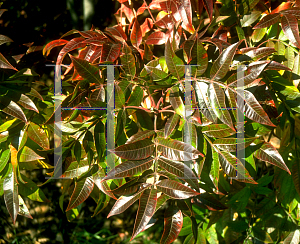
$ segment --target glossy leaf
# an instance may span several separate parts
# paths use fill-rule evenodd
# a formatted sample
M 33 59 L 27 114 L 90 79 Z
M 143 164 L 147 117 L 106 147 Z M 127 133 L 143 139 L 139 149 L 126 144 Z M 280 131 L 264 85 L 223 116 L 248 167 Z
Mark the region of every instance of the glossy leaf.
M 104 43 L 103 46 L 100 59 L 100 62 L 108 62 L 106 61 L 114 62 L 119 56 L 122 46 L 122 45 L 118 43 L 116 44 Z
M 62 64 L 62 62 L 66 54 L 71 51 L 75 49 L 84 47 L 86 44 L 82 42 L 85 40 L 85 39 L 81 37 L 77 38 L 75 38 L 69 41 L 61 50 L 58 56 L 57 60 L 56 65 L 58 65 Z
M 75 182 L 75 187 L 73 192 L 68 206 L 66 210 L 67 211 L 71 210 L 71 209 L 76 207 L 86 200 L 92 191 L 94 186 L 94 182 L 91 176 L 81 180 L 77 182 Z
M 184 185 L 176 181 L 165 179 L 167 180 L 162 180 L 157 183 L 156 186 L 158 190 L 172 198 L 177 199 L 186 199 L 201 194 Z
M 203 3 L 206 10 L 210 19 L 211 21 L 213 17 L 213 0 L 203 0 Z
M 184 74 L 184 69 L 183 65 L 184 65 L 183 61 L 178 57 L 176 56 L 169 39 L 168 39 L 166 43 L 165 49 L 165 53 L 166 63 L 169 70 L 171 74 L 177 78 L 179 81 Z
M 165 157 L 172 160 L 183 161 L 187 161 L 195 159 L 199 157 L 199 155 L 203 158 L 203 154 L 198 151 L 197 149 L 190 145 L 183 142 L 171 139 L 160 138 L 156 138 L 156 143 L 158 144 L 157 148 L 162 154 Z
M 174 130 L 180 119 L 180 116 L 179 115 L 175 113 L 175 114 L 170 117 L 167 121 L 165 125 L 164 132 L 165 138 L 169 137 L 169 136 Z
M 130 38 L 132 45 L 138 48 L 139 48 L 139 47 L 142 42 L 142 32 L 140 26 L 140 25 L 137 19 L 136 19 L 133 25 L 133 27 L 131 33 Z
M 119 214 L 123 212 L 137 200 L 140 198 L 143 192 L 144 191 L 151 185 L 149 184 L 145 184 L 137 193 L 133 195 L 128 197 L 122 196 L 118 199 L 112 208 L 109 214 L 108 214 L 107 218 L 111 217 L 111 216 Z
M 290 170 L 289 170 L 284 161 L 282 157 L 273 145 L 268 142 L 264 142 L 262 146 L 257 150 L 254 152 L 254 156 L 259 159 L 263 161 L 266 161 L 286 171 L 290 174 L 291 174 Z
M 154 149 L 154 145 L 150 140 L 146 139 L 144 140 L 138 141 L 131 143 L 126 144 L 118 147 L 113 150 L 110 151 L 114 153 L 118 156 L 125 159 L 134 160 L 139 160 L 147 158 L 151 155 Z
M 122 51 L 124 54 L 120 56 L 121 62 L 126 73 L 132 77 L 134 77 L 136 73 L 135 59 L 130 48 L 124 43 Z
M 60 39 L 52 41 L 45 46 L 43 50 L 43 54 L 44 56 L 48 56 L 51 50 L 55 47 L 67 44 L 68 42 L 68 41 L 63 39 Z
M 9 38 L 9 37 L 2 35 L 0 35 L 0 45 L 1 45 L 8 42 L 12 42 L 14 41 Z
M 120 37 L 126 41 L 127 41 L 127 36 L 124 31 L 121 25 L 114 25 L 116 26 L 106 28 L 106 32 L 107 31 L 112 34 L 116 36 Z
M 172 106 L 176 113 L 180 115 L 181 117 L 185 117 L 185 113 L 184 104 L 181 97 L 179 92 L 179 88 L 177 87 L 172 87 L 169 97 L 170 102 Z
M 146 190 L 142 192 L 139 203 L 139 206 L 132 235 L 131 240 L 137 235 L 144 230 L 147 225 L 155 212 L 156 205 L 157 201 L 157 190 L 155 189 L 146 189 Z
M 30 148 L 26 146 L 24 146 L 20 153 L 19 158 L 19 162 L 28 162 L 37 160 L 41 159 L 45 159 L 44 158 L 40 156 L 36 153 Z
M 14 224 L 15 224 L 18 212 L 19 212 L 19 205 L 18 190 L 18 186 L 14 175 L 12 171 L 11 171 L 8 176 L 4 179 L 3 186 L 4 194 L 4 198 L 6 206 Z
M 183 1 L 178 2 L 180 3 L 179 8 L 179 13 L 182 21 L 182 27 L 186 30 L 192 34 L 196 31 L 195 30 L 192 23 L 192 12 L 191 5 L 190 1 L 183 0 Z M 209 3 L 212 0 L 208 0 L 208 5 Z M 211 10 L 210 5 L 209 6 L 209 10 Z
M 141 131 L 133 135 L 127 140 L 126 144 L 135 142 L 146 139 L 146 138 L 150 138 L 151 136 L 155 135 L 155 131 L 151 130 L 144 130 L 146 131 Z
M 235 152 L 243 148 L 243 149 L 249 146 L 256 138 L 243 138 L 245 139 L 239 138 L 221 138 L 223 139 L 218 139 L 213 142 L 213 144 L 217 146 L 219 149 L 231 152 Z
M 6 149 L 5 151 L 1 151 L 0 158 L 0 172 L 4 169 L 6 165 L 9 160 L 10 156 L 10 149 Z
M 212 109 L 218 118 L 224 123 L 234 130 L 234 128 L 231 117 L 226 105 L 225 100 L 225 96 L 224 92 L 221 87 L 218 84 L 212 83 L 209 85 L 208 94 L 209 102 L 210 102 Z
M 236 131 L 235 131 L 227 125 L 225 124 L 212 124 L 210 125 L 205 126 L 202 128 L 202 132 L 211 137 L 221 138 L 223 137 L 227 137 L 236 133 Z
M 238 46 L 240 45 L 241 41 L 234 44 L 233 44 L 224 50 L 214 62 L 210 72 L 210 76 L 211 80 L 218 80 L 224 78 L 228 71 L 232 60 Z
M 155 32 L 151 34 L 147 37 L 146 44 L 151 45 L 158 45 L 165 44 L 167 40 L 166 35 L 164 32 L 158 31 L 159 32 Z
M 289 234 L 285 239 L 283 243 L 284 244 L 288 244 L 299 243 L 300 241 L 300 232 L 298 229 L 294 231 Z
M 291 42 L 291 43 L 299 48 L 300 48 L 300 38 L 299 33 L 298 22 L 297 18 L 290 14 L 284 14 L 282 17 L 281 21 L 282 29 L 285 35 Z
M 125 177 L 129 177 L 134 175 L 138 173 L 148 169 L 152 166 L 153 162 L 153 158 L 151 157 L 150 157 L 143 160 L 135 161 L 126 161 L 120 164 L 110 171 L 107 175 L 103 180 L 114 179 L 114 178 Z
M 276 23 L 280 20 L 280 14 L 278 13 L 274 13 L 276 14 L 269 14 L 265 16 L 262 20 L 253 27 L 253 29 L 258 29 L 268 27 Z
M 0 53 L 0 68 L 5 69 L 12 69 L 18 71 L 16 68 L 12 66 L 4 56 Z
M 182 228 L 183 224 L 183 216 L 181 210 L 180 210 L 177 208 L 171 208 L 173 209 L 168 209 L 165 211 L 164 222 L 164 230 L 160 243 L 163 244 L 168 244 L 172 243 L 176 239 L 180 232 Z
M 252 93 L 246 90 L 244 90 L 244 96 L 242 96 L 240 92 L 235 93 L 241 98 L 237 100 L 241 102 L 237 104 L 238 108 L 243 112 L 245 113 L 245 116 L 256 122 L 263 124 L 265 124 L 270 126 L 274 126 L 274 125 L 270 120 L 268 116 L 256 99 Z
M 22 110 L 15 102 L 12 101 L 11 100 L 9 104 L 6 108 L 2 109 L 2 111 L 10 115 L 23 121 L 23 122 L 27 123 L 27 120 L 25 115 Z
M 47 150 L 50 148 L 50 145 L 48 137 L 43 129 L 39 126 L 31 122 L 29 126 L 27 131 L 29 138 L 38 144 L 38 145 Z
M 78 58 L 76 58 L 70 55 L 70 57 L 74 66 L 76 70 L 79 74 L 82 77 L 87 80 L 91 83 L 95 83 L 97 84 L 102 83 L 102 79 L 100 79 L 99 73 L 99 69 L 96 67 L 89 64 L 90 63 L 86 61 Z
M 159 157 L 158 159 L 158 163 L 160 167 L 161 167 L 172 174 L 176 175 L 177 176 L 181 179 L 189 183 L 190 185 L 191 186 L 198 191 L 199 189 L 199 185 L 197 179 L 198 179 L 191 169 L 185 164 L 180 162 L 173 161 L 163 157 Z
M 19 210 L 18 214 L 28 218 L 33 219 L 23 199 L 20 195 L 18 195 L 19 203 Z
M 212 106 L 209 100 L 208 99 L 208 88 L 209 86 L 204 82 L 198 81 L 200 82 L 196 82 L 194 88 L 196 92 L 198 100 L 198 105 L 199 109 L 204 116 L 209 120 L 215 123 L 217 123 L 217 117 L 213 110 L 212 111 Z

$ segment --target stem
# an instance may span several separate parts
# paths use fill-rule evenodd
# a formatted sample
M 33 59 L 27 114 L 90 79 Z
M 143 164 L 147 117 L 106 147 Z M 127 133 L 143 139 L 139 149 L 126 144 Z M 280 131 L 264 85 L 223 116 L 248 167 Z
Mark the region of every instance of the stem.
M 146 108 L 135 106 L 126 106 L 125 109 L 140 109 L 145 111 L 146 112 L 150 112 L 148 113 L 153 112 L 151 110 Z

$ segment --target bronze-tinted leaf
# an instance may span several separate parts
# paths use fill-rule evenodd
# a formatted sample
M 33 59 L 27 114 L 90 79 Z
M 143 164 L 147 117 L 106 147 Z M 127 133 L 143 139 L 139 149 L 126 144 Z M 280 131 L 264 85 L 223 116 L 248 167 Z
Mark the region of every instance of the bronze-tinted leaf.
M 276 14 L 269 14 L 266 16 L 258 23 L 252 28 L 254 29 L 258 29 L 268 27 L 276 23 L 280 20 L 280 14 L 278 13 L 274 13 Z
M 142 32 L 140 26 L 140 24 L 139 24 L 137 19 L 136 19 L 133 25 L 133 27 L 131 33 L 130 38 L 132 45 L 138 48 L 139 48 L 139 47 L 142 42 Z
M 209 86 L 208 92 L 208 96 L 210 104 L 211 104 L 211 108 L 219 119 L 224 123 L 234 130 L 235 130 L 233 125 L 231 117 L 226 105 L 225 100 L 225 95 L 223 90 L 219 85 L 215 83 L 211 83 Z
M 154 32 L 149 35 L 146 40 L 146 44 L 150 45 L 150 44 L 154 45 L 158 45 L 165 44 L 167 39 L 165 33 L 160 31 L 156 31 L 158 32 Z
M 108 43 L 104 43 L 106 44 L 103 44 L 102 52 L 101 53 L 100 62 L 105 62 L 107 61 L 114 62 L 119 56 L 122 46 L 120 43 L 114 44 Z
M 225 124 L 212 124 L 210 125 L 205 126 L 202 128 L 202 132 L 211 137 L 219 138 L 226 137 L 227 137 L 236 133 L 236 131 L 235 131 L 227 125 Z
M 144 171 L 148 169 L 152 166 L 153 162 L 153 158 L 151 157 L 150 157 L 143 160 L 127 161 L 122 163 L 118 165 L 107 174 L 107 176 L 102 180 L 115 179 L 113 178 L 125 177 L 129 177 L 134 175 L 140 172 Z
M 63 39 L 60 39 L 52 41 L 45 46 L 43 50 L 43 55 L 44 55 L 48 56 L 50 52 L 52 49 L 52 48 L 63 45 L 67 44 L 69 41 Z
M 197 149 L 190 145 L 183 142 L 177 140 L 161 138 L 157 138 L 156 141 L 158 145 L 157 148 L 162 154 L 163 156 L 172 160 L 183 161 L 189 161 L 195 159 L 199 157 L 199 155 L 203 157 L 204 155 L 197 150 Z
M 66 54 L 71 51 L 78 48 L 82 48 L 82 47 L 86 46 L 86 43 L 83 43 L 83 42 L 85 39 L 81 37 L 77 38 L 74 38 L 67 43 L 61 50 L 57 58 L 56 66 L 62 64 L 62 62 Z
M 196 204 L 198 204 L 202 207 L 206 208 L 212 211 L 224 210 L 228 208 L 212 195 L 212 194 L 206 192 L 201 194 L 195 198 L 196 202 Z
M 242 94 L 238 92 L 236 94 L 241 98 L 237 101 L 241 101 L 236 104 L 240 110 L 245 113 L 245 116 L 256 122 L 263 124 L 265 124 L 271 126 L 275 126 L 270 120 L 268 116 L 256 99 L 254 95 L 250 92 L 246 90 L 244 90 L 244 91 L 243 97 Z
M 16 219 L 19 211 L 19 205 L 18 190 L 18 186 L 13 171 L 11 171 L 6 177 L 4 180 L 3 184 L 4 198 L 6 206 L 14 224 L 15 224 Z
M 45 159 L 44 158 L 40 156 L 36 153 L 30 148 L 26 146 L 24 146 L 19 155 L 19 162 L 28 162 L 37 160 L 41 159 Z
M 76 207 L 86 200 L 92 191 L 94 186 L 94 182 L 91 176 L 81 180 L 77 182 L 75 182 L 75 187 L 71 197 L 70 201 L 66 210 L 67 211 L 71 210 L 71 209 Z
M 169 137 L 169 136 L 174 130 L 180 119 L 180 116 L 176 113 L 172 115 L 167 121 L 165 125 L 164 131 L 165 137 L 165 138 Z
M 126 144 L 131 143 L 138 141 L 143 140 L 152 136 L 155 135 L 155 131 L 151 130 L 144 130 L 146 131 L 141 131 L 133 135 L 127 140 Z
M 180 232 L 182 228 L 183 222 L 183 216 L 181 210 L 180 211 L 177 207 L 175 208 L 170 208 L 165 211 L 164 222 L 164 230 L 160 243 L 163 244 L 168 244 L 172 243 L 176 239 Z
M 210 72 L 210 76 L 211 80 L 218 80 L 224 78 L 228 71 L 232 60 L 238 46 L 240 45 L 241 41 L 237 42 L 238 43 L 233 44 L 225 49 L 214 62 Z
M 10 115 L 23 121 L 23 122 L 27 123 L 27 120 L 25 115 L 20 107 L 13 101 L 11 101 L 7 107 L 1 110 L 4 112 Z
M 163 157 L 159 157 L 158 160 L 158 162 L 160 166 L 161 167 L 172 174 L 176 175 L 177 176 L 181 179 L 185 181 L 191 185 L 189 186 L 191 186 L 198 191 L 199 191 L 198 177 L 197 179 L 197 177 L 189 167 L 185 164 L 181 162 L 177 162 Z
M 70 55 L 70 57 L 75 68 L 79 75 L 90 82 L 91 83 L 95 83 L 97 84 L 102 83 L 102 79 L 100 79 L 99 70 L 98 68 L 92 65 L 90 65 L 88 61 L 77 58 L 74 57 Z
M 144 184 L 137 193 L 131 196 L 125 197 L 127 196 L 121 196 L 115 203 L 107 217 L 108 218 L 111 216 L 119 214 L 123 212 L 137 200 L 139 199 L 144 191 L 150 187 L 150 184 Z
M 0 35 L 0 45 L 1 45 L 8 42 L 13 42 L 13 40 L 12 40 L 8 37 L 4 35 Z
M 300 48 L 300 38 L 299 34 L 298 21 L 296 17 L 295 17 L 291 14 L 284 14 L 282 17 L 281 21 L 282 29 L 286 37 L 290 40 L 292 44 L 299 48 Z
M 213 142 L 214 146 L 215 144 L 219 149 L 231 152 L 235 152 L 238 150 L 244 149 L 245 148 L 249 146 L 256 138 L 221 138 L 223 139 L 218 139 Z
M 139 160 L 147 158 L 152 155 L 154 149 L 154 145 L 150 140 L 146 139 L 144 140 L 138 141 L 131 143 L 126 144 L 118 147 L 113 150 L 110 151 L 114 153 L 118 156 L 125 159 L 134 160 Z
M 264 142 L 262 146 L 257 150 L 255 151 L 253 155 L 257 158 L 263 161 L 266 161 L 286 171 L 290 174 L 291 174 L 290 170 L 289 169 L 286 165 L 282 157 L 276 149 L 272 144 L 268 142 Z
M 106 28 L 106 32 L 107 31 L 112 34 L 116 36 L 120 37 L 126 41 L 127 41 L 127 36 L 124 31 L 121 25 L 114 25 L 116 26 Z
M 185 70 L 183 66 L 184 64 L 182 60 L 178 57 L 176 56 L 169 39 L 168 39 L 166 43 L 165 49 L 165 53 L 166 63 L 169 70 L 172 75 L 175 76 L 179 81 L 184 74 L 184 70 Z
M 156 205 L 157 201 L 157 190 L 155 189 L 146 189 L 142 194 L 140 198 L 139 206 L 138 210 L 134 227 L 132 236 L 130 240 L 131 240 L 137 235 L 144 230 L 147 225 L 155 212 Z
M 50 148 L 49 140 L 47 135 L 46 134 L 44 130 L 37 125 L 32 122 L 31 122 L 29 126 L 27 131 L 28 133 L 29 138 L 38 144 L 38 145 L 47 150 Z
M 165 179 L 167 180 L 162 180 L 157 183 L 156 186 L 158 190 L 172 198 L 177 199 L 186 199 L 201 194 L 184 185 L 175 180 L 171 180 Z

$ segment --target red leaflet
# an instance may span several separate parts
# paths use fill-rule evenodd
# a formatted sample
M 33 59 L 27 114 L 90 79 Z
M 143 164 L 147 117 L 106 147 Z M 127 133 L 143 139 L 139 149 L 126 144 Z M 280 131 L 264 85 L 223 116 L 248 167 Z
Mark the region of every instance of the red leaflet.
M 153 26 L 153 22 L 152 19 L 148 18 L 146 18 L 144 22 L 141 26 L 142 36 L 144 37 L 146 33 L 150 31 L 151 30 Z
M 135 17 L 134 13 L 129 5 L 130 4 L 126 1 L 122 3 L 121 6 L 120 10 L 125 14 L 130 23 L 132 22 Z
M 69 41 L 63 48 L 60 52 L 58 56 L 56 65 L 60 65 L 61 64 L 63 59 L 67 53 L 73 50 L 78 48 L 85 47 L 86 43 L 84 43 L 84 41 L 85 39 L 81 37 L 77 38 L 75 38 Z
M 163 32 L 157 31 L 159 32 L 155 32 L 151 34 L 150 34 L 146 41 L 146 44 L 150 44 L 157 45 L 165 44 L 167 39 L 166 38 L 166 34 Z
M 183 224 L 183 216 L 181 210 L 180 210 L 177 208 L 170 208 L 166 210 L 164 218 L 164 231 L 161 240 L 160 244 L 169 244 L 173 242 L 176 239 L 180 232 Z
M 122 27 L 123 26 L 117 25 L 115 26 L 106 28 L 106 32 L 107 31 L 113 35 L 120 37 L 126 41 L 127 41 L 127 36 L 124 31 Z
M 266 16 L 258 23 L 252 28 L 254 29 L 258 29 L 268 27 L 276 23 L 280 20 L 280 14 L 278 13 L 274 13 L 276 14 L 270 14 Z
M 284 14 L 281 21 L 282 29 L 284 33 L 292 43 L 294 45 L 300 48 L 300 39 L 299 34 L 298 21 L 296 17 L 295 17 L 291 14 Z
M 290 2 L 284 2 L 282 3 L 275 9 L 271 12 L 271 14 L 278 13 L 281 11 L 285 10 L 290 8 L 292 3 Z
M 136 19 L 133 26 L 130 37 L 132 45 L 138 48 L 139 48 L 139 47 L 142 42 L 142 32 L 139 24 L 137 20 L 138 19 Z
M 120 53 L 121 47 L 122 49 L 122 44 L 118 43 L 118 44 L 105 43 L 104 45 L 103 43 L 102 54 L 101 52 L 100 62 L 104 62 L 109 61 L 114 62 L 118 57 Z
M 52 41 L 45 46 L 43 50 L 43 55 L 44 55 L 48 56 L 52 48 L 59 46 L 64 45 L 69 42 L 69 41 L 62 39 L 58 39 L 60 40 L 56 40 Z
M 210 19 L 211 20 L 212 20 L 213 10 L 213 0 L 202 0 L 203 1 L 203 4 L 207 12 Z M 200 0 L 198 0 L 198 1 L 202 1 Z

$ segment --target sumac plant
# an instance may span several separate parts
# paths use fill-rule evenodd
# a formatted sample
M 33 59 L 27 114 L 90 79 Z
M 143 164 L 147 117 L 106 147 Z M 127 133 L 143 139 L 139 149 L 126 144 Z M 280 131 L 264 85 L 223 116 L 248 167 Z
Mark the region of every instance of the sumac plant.
M 131 240 L 156 222 L 160 211 L 164 211 L 164 229 L 160 243 L 171 243 L 179 236 L 186 236 L 184 243 L 280 243 L 298 243 L 300 236 L 298 227 L 300 218 L 300 166 L 299 162 L 300 110 L 300 95 L 298 90 L 300 78 L 299 32 L 300 2 L 284 2 L 274 8 L 265 0 L 224 1 L 200 0 L 169 0 L 135 1 L 119 0 L 120 7 L 116 14 L 118 24 L 101 31 L 93 27 L 87 31 L 71 30 L 59 39 L 50 42 L 43 48 L 43 54 L 47 57 L 53 48 L 61 47 L 56 62 L 57 67 L 62 67 L 62 95 L 57 99 L 61 99 L 62 167 L 47 174 L 54 177 L 46 182 L 62 177 L 62 203 L 67 197 L 69 202 L 67 209 L 61 204 L 70 221 L 78 214 L 84 201 L 90 196 L 97 202 L 93 216 L 104 210 L 112 197 L 116 200 L 107 217 L 122 213 L 135 203 L 139 202 Z M 48 140 L 53 139 L 55 114 L 53 102 L 46 108 L 43 101 L 38 101 L 38 92 L 31 89 L 31 93 L 39 104 L 39 116 L 23 115 L 18 106 L 9 106 L 2 111 L 14 117 L 1 118 L 5 121 L 0 127 L 1 153 L 1 178 L 7 207 L 15 223 L 17 214 L 23 213 L 18 203 L 18 188 L 23 188 L 19 192 L 33 200 L 23 186 L 32 182 L 21 174 L 19 169 L 32 170 L 32 161 L 39 167 L 48 167 L 42 156 L 46 157 L 55 150 Z M 111 150 L 106 148 L 108 117 L 105 109 L 108 105 L 108 65 L 114 65 L 114 135 L 115 147 Z M 237 110 L 244 114 L 242 141 L 237 138 Z M 18 84 L 23 78 L 18 73 L 7 81 L 11 85 L 13 77 Z M 115 162 L 112 169 L 107 166 L 107 154 Z M 33 105 L 27 103 L 24 108 L 33 110 Z M 243 157 L 238 157 L 238 148 L 243 151 Z M 23 133 L 7 133 L 14 129 Z M 237 87 L 243 81 L 243 87 Z

